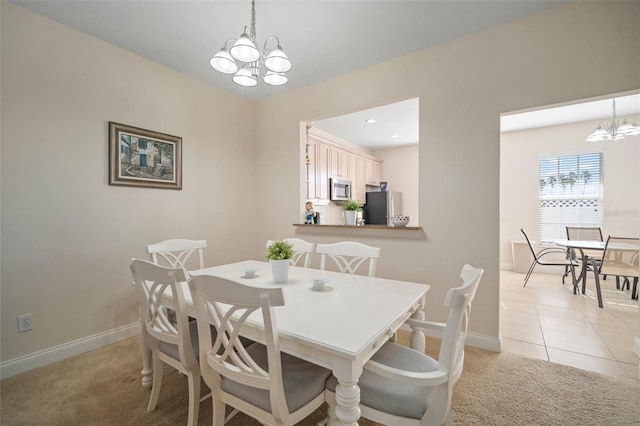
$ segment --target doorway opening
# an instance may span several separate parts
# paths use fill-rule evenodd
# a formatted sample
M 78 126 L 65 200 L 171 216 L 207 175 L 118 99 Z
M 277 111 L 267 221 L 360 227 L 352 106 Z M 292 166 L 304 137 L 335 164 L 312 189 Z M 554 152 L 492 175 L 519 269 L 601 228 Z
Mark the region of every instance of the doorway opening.
M 527 286 L 523 287 L 524 273 L 513 270 L 517 260 L 513 244 L 523 239 L 520 229 L 524 228 L 535 241 L 541 241 L 540 226 L 542 214 L 540 156 L 560 156 L 598 152 L 603 154 L 604 174 L 604 200 L 602 216 L 602 231 L 605 239 L 610 235 L 640 237 L 640 173 L 637 166 L 640 162 L 640 135 L 614 141 L 588 142 L 584 140 L 600 125 L 605 125 L 612 120 L 612 98 L 616 99 L 617 119 L 621 124 L 625 118 L 640 123 L 640 90 L 603 97 L 505 114 L 501 118 L 500 169 L 500 333 L 504 350 L 606 374 L 637 378 L 638 356 L 634 352 L 634 339 L 640 347 L 638 303 L 631 299 L 629 290 L 617 291 L 615 279 L 600 280 L 611 297 L 605 296 L 604 309 L 599 308 L 595 298 L 593 272 L 588 273 L 586 294 L 574 295 L 569 277 L 562 285 L 563 268 L 537 266 Z M 629 101 L 630 109 L 625 108 L 623 98 Z M 596 113 L 597 104 L 605 107 Z

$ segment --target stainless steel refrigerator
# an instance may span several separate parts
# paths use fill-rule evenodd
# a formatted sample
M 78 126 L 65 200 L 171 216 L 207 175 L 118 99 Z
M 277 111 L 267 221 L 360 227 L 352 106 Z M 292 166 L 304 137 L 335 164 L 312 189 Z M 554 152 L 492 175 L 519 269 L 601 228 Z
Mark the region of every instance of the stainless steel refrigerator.
M 391 217 L 397 215 L 402 215 L 402 193 L 394 191 L 387 191 L 383 192 L 366 192 L 366 202 L 363 209 L 363 217 L 365 225 L 375 225 L 373 224 L 391 226 Z

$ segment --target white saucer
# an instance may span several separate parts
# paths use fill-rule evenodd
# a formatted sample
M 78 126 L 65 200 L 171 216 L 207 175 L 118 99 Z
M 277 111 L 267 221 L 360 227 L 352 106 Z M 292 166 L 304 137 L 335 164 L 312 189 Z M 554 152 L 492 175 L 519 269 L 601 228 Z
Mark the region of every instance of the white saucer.
M 325 285 L 321 290 L 317 290 L 312 287 L 310 287 L 310 290 L 316 292 L 328 292 L 333 290 L 333 287 Z
M 257 271 L 259 270 L 258 268 L 254 268 L 248 267 L 250 268 L 245 268 L 241 270 L 241 271 L 245 274 L 240 277 L 250 279 L 253 278 L 258 277 Z M 253 275 L 248 275 L 248 273 L 250 273 L 253 272 Z
M 240 277 L 246 279 L 251 279 L 259 277 L 261 275 L 255 274 L 251 276 L 248 276 L 245 274 Z

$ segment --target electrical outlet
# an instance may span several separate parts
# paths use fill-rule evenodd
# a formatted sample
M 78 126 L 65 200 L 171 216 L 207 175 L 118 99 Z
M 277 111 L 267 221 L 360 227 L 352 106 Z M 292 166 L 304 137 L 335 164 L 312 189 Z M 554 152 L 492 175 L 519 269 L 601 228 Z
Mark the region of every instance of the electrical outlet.
M 24 332 L 33 329 L 33 317 L 31 313 L 30 314 L 20 315 L 17 317 L 18 321 L 18 332 Z

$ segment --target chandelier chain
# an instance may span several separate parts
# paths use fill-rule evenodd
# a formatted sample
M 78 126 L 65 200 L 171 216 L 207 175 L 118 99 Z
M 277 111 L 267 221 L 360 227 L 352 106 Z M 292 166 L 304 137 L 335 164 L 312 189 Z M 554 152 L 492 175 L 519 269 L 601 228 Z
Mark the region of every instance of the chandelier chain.
M 613 99 L 613 105 L 612 112 L 613 116 L 612 119 L 612 123 L 616 124 L 616 106 L 615 99 Z
M 266 39 L 261 50 L 257 43 L 255 0 L 251 0 L 251 18 L 249 26 L 244 26 L 244 30 L 239 38 L 228 38 L 221 50 L 210 59 L 210 65 L 216 70 L 224 74 L 234 74 L 232 79 L 234 83 L 246 87 L 252 87 L 257 85 L 257 81 L 260 74 L 260 68 L 264 65 L 266 72 L 263 80 L 267 85 L 278 86 L 288 83 L 288 79 L 285 74 L 292 68 L 291 62 L 280 46 L 279 37 L 271 36 Z M 266 44 L 270 41 L 274 42 L 273 47 L 268 49 Z M 228 51 L 226 45 L 233 41 L 233 45 Z
M 252 41 L 256 42 L 256 30 L 255 9 L 255 0 L 252 0 L 251 19 L 250 37 Z
M 592 132 L 585 140 L 589 142 L 597 142 L 605 140 L 618 140 L 625 139 L 625 137 L 630 136 L 640 135 L 640 126 L 639 126 L 625 118 L 623 122 L 619 123 L 617 119 L 618 118 L 616 108 L 616 100 L 615 97 L 612 101 L 612 115 L 610 124 L 601 122 L 597 129 Z

